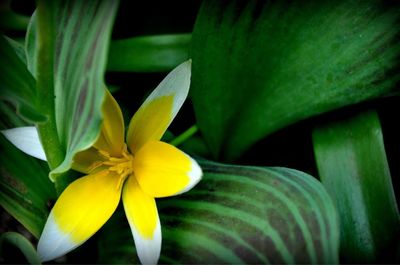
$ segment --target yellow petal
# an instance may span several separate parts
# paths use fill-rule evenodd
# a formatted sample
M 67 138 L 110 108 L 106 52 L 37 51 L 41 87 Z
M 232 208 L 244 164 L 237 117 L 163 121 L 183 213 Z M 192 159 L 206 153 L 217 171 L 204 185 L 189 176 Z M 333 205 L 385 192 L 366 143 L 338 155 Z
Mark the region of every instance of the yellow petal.
M 190 84 L 191 66 L 191 61 L 189 60 L 176 67 L 158 86 L 150 95 L 135 114 L 131 120 L 129 125 L 127 137 L 127 142 L 131 152 L 136 153 L 147 141 L 154 140 L 160 140 L 162 136 L 174 118 L 181 107 L 187 96 Z
M 103 122 L 101 132 L 94 146 L 98 149 L 106 151 L 112 156 L 117 157 L 121 156 L 124 146 L 124 123 L 122 113 L 118 104 L 109 91 L 106 88 L 105 99 L 103 106 Z
M 58 199 L 48 218 L 38 244 L 38 253 L 42 261 L 46 261 L 54 259 L 63 255 L 74 249 L 83 243 L 95 233 L 109 219 L 116 208 L 119 202 L 121 194 L 121 188 L 118 184 L 119 178 L 116 174 L 105 171 L 80 178 L 68 186 Z
M 156 204 L 154 198 L 144 193 L 138 184 L 134 176 L 130 176 L 124 185 L 122 198 L 125 211 L 133 236 L 138 256 L 142 264 L 156 264 L 159 258 L 161 247 L 161 228 Z
M 133 162 L 133 169 L 135 176 L 141 187 L 148 195 L 155 197 L 164 197 L 179 194 L 187 191 L 190 189 L 200 181 L 202 174 L 201 168 L 199 166 L 196 161 L 178 149 L 171 145 L 160 141 L 150 141 L 139 150 L 135 156 Z
M 92 147 L 88 149 L 80 152 L 75 155 L 73 161 L 72 167 L 75 171 L 76 170 L 85 174 L 89 174 L 90 173 L 97 168 L 101 167 L 101 162 L 105 161 L 105 157 L 101 155 L 99 151 L 95 148 Z

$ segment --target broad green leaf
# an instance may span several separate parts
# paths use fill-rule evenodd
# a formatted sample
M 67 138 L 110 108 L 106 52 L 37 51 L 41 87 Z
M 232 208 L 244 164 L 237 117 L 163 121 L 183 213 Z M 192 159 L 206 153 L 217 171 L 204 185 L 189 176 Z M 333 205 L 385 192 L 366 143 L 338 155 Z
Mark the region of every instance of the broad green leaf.
M 345 106 L 393 93 L 399 93 L 399 88 L 394 85 L 400 81 L 399 61 L 400 49 L 398 38 L 400 31 L 400 12 L 398 2 L 388 3 L 378 0 L 354 1 L 341 0 L 337 1 L 282 1 L 274 2 L 257 0 L 243 1 L 237 0 L 219 1 L 205 0 L 197 18 L 192 37 L 191 56 L 193 60 L 192 77 L 192 97 L 198 124 L 214 156 L 227 160 L 235 159 L 260 139 L 284 127 L 309 117 Z
M 2 156 L 0 163 L 0 205 L 31 232 L 34 236 L 38 237 L 46 221 L 49 209 L 56 197 L 54 186 L 48 178 L 48 167 L 45 162 L 38 160 L 23 153 L 17 149 L 7 140 L 1 134 L 0 139 L 0 152 Z
M 400 229 L 400 218 L 392 185 L 390 173 L 386 157 L 380 123 L 376 112 L 368 111 L 348 118 L 339 120 L 319 126 L 314 130 L 313 137 L 315 154 L 319 172 L 322 182 L 336 203 L 340 215 L 341 233 L 341 255 L 345 262 L 355 263 L 376 262 L 381 263 L 383 259 L 393 263 L 394 252 L 389 249 L 394 250 Z
M 43 93 L 42 102 L 43 107 L 50 114 L 53 110 L 52 118 L 49 123 L 38 128 L 42 139 L 54 139 L 54 143 L 48 143 L 44 146 L 47 154 L 51 154 L 55 147 L 66 152 L 60 162 L 59 155 L 50 162 L 52 170 L 50 179 L 55 180 L 59 174 L 66 172 L 70 167 L 73 156 L 78 152 L 90 147 L 97 138 L 102 120 L 102 114 L 101 110 L 104 93 L 104 75 L 109 41 L 118 1 L 108 0 L 86 1 L 73 0 L 64 2 L 39 1 L 36 16 L 36 24 L 38 52 L 36 71 L 39 85 Z
M 29 264 L 41 264 L 40 260 L 36 251 L 31 242 L 23 236 L 21 234 L 14 232 L 9 232 L 2 234 L 0 237 L 0 257 L 4 258 L 8 254 L 4 252 L 6 251 L 4 246 L 8 244 L 13 246 L 19 249 L 22 253 Z
M 167 35 L 144 36 L 127 39 L 115 40 L 111 42 L 108 60 L 107 70 L 112 71 L 152 72 L 170 71 L 171 70 L 184 61 L 188 59 L 189 44 L 191 38 L 191 34 L 171 34 Z
M 258 264 L 271 263 L 338 263 L 339 231 L 336 212 L 332 201 L 321 184 L 311 176 L 295 170 L 286 168 L 265 168 L 234 166 L 206 162 L 201 164 L 205 174 L 202 181 L 191 191 L 183 195 L 157 200 L 162 227 L 163 243 L 161 252 L 160 263 L 195 264 L 239 264 L 254 263 Z M 99 234 L 99 263 L 137 263 L 133 240 L 123 211 L 119 211 L 106 225 Z
M 24 63 L 16 53 L 14 49 L 6 39 L 0 35 L 0 99 L 8 101 L 17 107 L 17 112 L 25 119 L 32 122 L 42 122 L 46 120 L 46 118 L 37 108 L 37 98 L 36 83 L 34 79 L 27 69 Z

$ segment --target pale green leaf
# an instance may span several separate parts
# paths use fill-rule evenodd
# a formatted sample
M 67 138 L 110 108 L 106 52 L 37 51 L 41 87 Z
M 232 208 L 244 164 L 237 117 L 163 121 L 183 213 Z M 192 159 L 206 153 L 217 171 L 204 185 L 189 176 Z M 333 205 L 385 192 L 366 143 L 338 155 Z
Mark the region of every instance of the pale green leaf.
M 368 111 L 346 118 L 341 118 L 316 127 L 313 134 L 314 148 L 319 172 L 322 182 L 336 203 L 340 215 L 341 233 L 341 255 L 345 263 L 380 263 L 385 260 L 392 263 L 394 258 L 394 252 L 400 229 L 400 217 L 393 189 L 390 172 L 386 156 L 381 128 L 378 116 L 375 111 Z
M 112 26 L 119 1 L 108 0 L 104 1 L 84 1 L 72 0 L 63 2 L 39 1 L 36 17 L 36 24 L 38 53 L 36 70 L 39 84 L 43 94 L 41 98 L 43 106 L 49 113 L 54 109 L 50 123 L 38 128 L 42 139 L 52 139 L 51 143 L 44 143 L 47 156 L 56 148 L 65 153 L 60 161 L 60 155 L 49 161 L 52 169 L 51 176 L 52 180 L 56 180 L 57 176 L 70 169 L 73 156 L 78 152 L 90 147 L 97 138 L 102 120 L 102 115 L 101 111 L 105 89 L 104 84 L 104 75 L 108 48 Z

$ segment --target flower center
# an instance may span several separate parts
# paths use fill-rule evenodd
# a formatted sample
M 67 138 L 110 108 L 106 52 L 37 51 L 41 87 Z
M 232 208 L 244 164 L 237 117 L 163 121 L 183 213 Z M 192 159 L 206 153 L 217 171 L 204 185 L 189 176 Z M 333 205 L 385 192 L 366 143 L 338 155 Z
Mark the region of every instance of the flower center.
M 114 172 L 119 175 L 118 188 L 120 188 L 124 182 L 127 177 L 133 173 L 133 155 L 129 153 L 125 144 L 122 156 L 123 157 L 113 157 L 107 152 L 103 150 L 98 150 L 100 154 L 104 157 L 104 161 L 100 164 L 107 166 L 107 170 L 113 172 Z

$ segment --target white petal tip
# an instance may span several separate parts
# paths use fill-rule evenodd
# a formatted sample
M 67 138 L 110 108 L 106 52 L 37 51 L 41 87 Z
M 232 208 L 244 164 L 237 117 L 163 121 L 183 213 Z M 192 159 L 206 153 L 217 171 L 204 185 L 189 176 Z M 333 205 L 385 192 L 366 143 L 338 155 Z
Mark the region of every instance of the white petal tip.
M 144 265 L 148 265 L 157 264 L 160 256 L 161 248 L 161 227 L 159 221 L 158 222 L 152 239 L 148 239 L 144 238 L 138 233 L 134 227 L 131 227 L 134 239 L 137 252 L 140 262 Z
M 46 161 L 46 156 L 40 141 L 38 133 L 36 127 L 30 126 L 32 127 L 21 127 L 10 129 L 0 131 L 5 137 L 8 140 L 16 147 L 25 153 L 36 158 Z
M 198 184 L 201 179 L 203 175 L 202 169 L 201 168 L 197 162 L 194 159 L 187 155 L 191 162 L 191 170 L 187 173 L 190 179 L 188 184 L 187 184 L 185 188 L 176 194 L 174 195 L 179 195 L 186 192 L 190 190 L 196 185 Z
M 45 227 L 39 240 L 37 250 L 39 257 L 42 262 L 53 260 L 62 256 L 79 246 L 80 244 L 73 243 L 69 238 L 69 236 L 61 232 L 55 222 L 52 214 L 50 214 L 46 223 Z
M 192 167 L 190 172 L 188 174 L 191 180 L 190 186 L 192 186 L 192 187 L 198 183 L 201 179 L 203 175 L 202 169 L 201 168 L 198 163 L 194 159 L 190 157 Z

